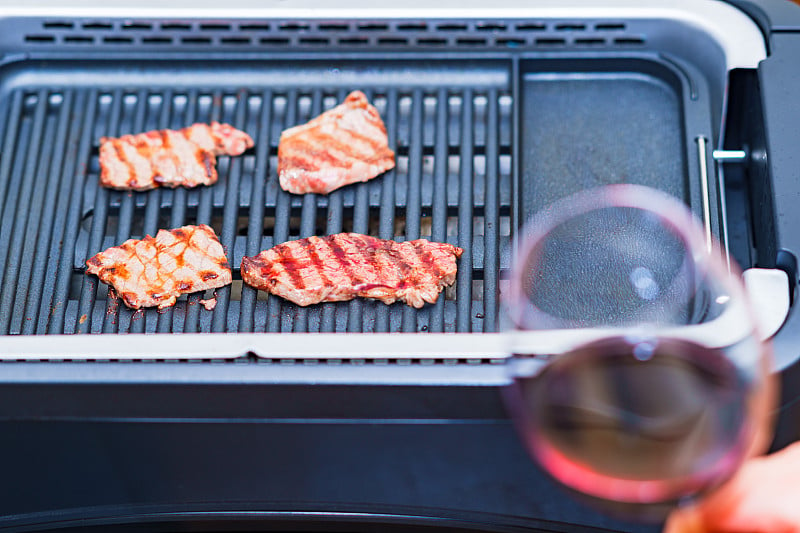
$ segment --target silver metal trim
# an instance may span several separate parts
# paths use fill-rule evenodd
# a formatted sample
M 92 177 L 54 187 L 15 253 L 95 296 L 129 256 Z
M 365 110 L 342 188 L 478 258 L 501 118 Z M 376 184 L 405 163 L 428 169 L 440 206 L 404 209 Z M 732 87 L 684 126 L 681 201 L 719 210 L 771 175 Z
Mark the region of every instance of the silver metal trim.
M 717 150 L 713 150 L 712 155 L 714 160 L 720 163 L 736 163 L 745 162 L 749 156 L 745 150 L 723 150 L 719 149 Z
M 647 328 L 585 328 L 480 334 L 465 333 L 455 334 L 375 333 L 369 334 L 315 333 L 250 333 L 228 334 L 206 333 L 165 335 L 153 334 L 129 334 L 115 337 L 115 343 L 89 342 L 95 335 L 0 336 L 0 360 L 82 360 L 233 359 L 251 353 L 260 357 L 303 360 L 310 359 L 454 359 L 497 360 L 507 358 L 512 352 L 544 355 L 563 353 L 588 342 L 619 335 L 649 336 L 655 333 Z M 657 336 L 685 339 L 712 347 L 722 347 L 734 344 L 750 333 L 746 326 L 737 322 L 742 316 L 747 316 L 740 306 L 745 302 L 736 301 L 716 320 L 702 324 L 658 328 Z
M 188 334 L 131 334 L 101 337 L 107 339 L 113 336 L 114 342 L 100 342 L 101 336 L 88 335 L 0 336 L 0 360 L 58 360 L 71 359 L 78 360 L 95 359 L 108 360 L 207 359 L 234 359 L 250 353 L 266 358 L 305 359 L 493 359 L 506 357 L 510 348 L 500 334 L 448 334 L 382 333 L 360 334 L 322 333 L 241 333 L 231 334 L 209 333 Z
M 698 151 L 698 160 L 700 175 L 702 203 L 703 222 L 708 252 L 712 253 L 713 243 L 710 209 L 710 195 L 707 164 L 707 148 L 708 144 L 707 139 L 703 136 L 697 136 L 696 140 Z

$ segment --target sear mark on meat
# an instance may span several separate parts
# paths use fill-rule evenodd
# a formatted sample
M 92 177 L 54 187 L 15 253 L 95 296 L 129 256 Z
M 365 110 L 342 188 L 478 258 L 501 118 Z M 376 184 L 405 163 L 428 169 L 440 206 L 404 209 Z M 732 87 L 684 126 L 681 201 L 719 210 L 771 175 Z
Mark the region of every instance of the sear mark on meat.
M 200 123 L 178 130 L 157 130 L 131 135 L 124 135 L 117 138 L 101 137 L 99 153 L 101 185 L 114 189 L 142 191 L 161 186 L 174 188 L 179 186 L 190 187 L 215 184 L 217 180 L 216 155 L 239 155 L 252 146 L 254 142 L 249 135 L 226 124 L 213 122 L 209 125 Z
M 395 166 L 394 152 L 388 147 L 386 128 L 378 112 L 361 91 L 354 91 L 348 95 L 343 103 L 323 113 L 305 124 L 290 128 L 282 132 L 278 149 L 278 173 L 281 187 L 288 192 L 297 194 L 312 193 L 326 194 L 348 184 L 368 181 Z
M 189 225 L 172 230 L 159 230 L 155 238 L 148 235 L 141 240 L 129 239 L 119 246 L 113 247 L 97 254 L 86 261 L 88 274 L 93 274 L 112 287 L 127 306 L 134 309 L 157 306 L 161 309 L 173 305 L 180 294 L 222 287 L 232 282 L 232 274 L 222 246 L 213 229 L 206 225 Z
M 456 260 L 463 253 L 462 249 L 449 244 L 432 242 L 422 239 L 403 242 L 397 242 L 354 233 L 341 233 L 325 237 L 314 236 L 280 244 L 255 256 L 243 258 L 241 268 L 243 282 L 287 299 L 302 306 L 323 302 L 347 301 L 356 297 L 375 298 L 387 304 L 401 301 L 420 309 L 426 302 L 435 303 L 442 289 L 455 282 L 457 270 Z

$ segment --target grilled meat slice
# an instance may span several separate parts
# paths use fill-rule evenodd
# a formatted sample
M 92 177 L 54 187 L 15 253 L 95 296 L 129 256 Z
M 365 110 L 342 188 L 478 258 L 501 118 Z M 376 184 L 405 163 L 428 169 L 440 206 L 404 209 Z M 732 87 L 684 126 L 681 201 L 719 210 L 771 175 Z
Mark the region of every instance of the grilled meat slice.
M 399 300 L 419 309 L 425 302 L 434 303 L 443 287 L 450 285 L 455 281 L 457 270 L 456 259 L 463 253 L 462 249 L 449 244 L 431 242 L 421 239 L 399 243 L 354 233 L 341 233 L 325 237 L 311 237 L 282 243 L 253 257 L 244 257 L 241 266 L 242 277 L 245 283 L 285 298 L 301 306 L 305 306 L 325 301 L 329 302 L 350 300 L 358 296 L 377 299 L 389 304 Z
M 213 122 L 209 124 L 195 124 L 180 130 L 157 130 L 131 135 L 124 135 L 118 138 L 104 137 L 100 139 L 99 159 L 101 168 L 100 177 L 101 185 L 115 189 L 140 191 L 162 186 L 168 187 L 210 185 L 217 182 L 216 155 L 239 155 L 253 145 L 253 140 L 244 132 L 238 130 L 227 124 Z
M 200 291 L 224 286 L 232 282 L 232 273 L 223 249 L 213 229 L 206 225 L 189 225 L 171 230 L 159 230 L 155 238 L 148 235 L 141 240 L 131 239 L 118 246 L 109 248 L 87 260 L 87 273 L 97 275 L 101 281 L 110 284 L 128 306 L 135 309 L 156 306 L 163 308 L 173 305 L 180 294 Z
M 395 166 L 394 153 L 388 146 L 386 129 L 377 110 L 369 103 L 363 92 L 355 91 L 348 95 L 344 102 L 304 124 L 290 128 L 282 132 L 278 149 L 278 169 L 280 185 L 286 191 L 297 194 L 312 193 L 326 194 L 348 184 L 367 181 Z

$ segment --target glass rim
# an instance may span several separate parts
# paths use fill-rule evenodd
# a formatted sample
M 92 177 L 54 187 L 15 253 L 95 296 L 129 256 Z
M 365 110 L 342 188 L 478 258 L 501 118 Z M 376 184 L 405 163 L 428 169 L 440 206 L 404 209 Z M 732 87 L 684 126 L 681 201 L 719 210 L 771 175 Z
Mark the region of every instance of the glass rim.
M 526 224 L 516 242 L 515 257 L 512 261 L 508 295 L 504 300 L 506 310 L 515 328 L 525 331 L 533 330 L 530 317 L 531 313 L 549 319 L 554 323 L 558 322 L 558 318 L 536 306 L 526 296 L 523 277 L 517 273 L 525 271 L 525 265 L 545 237 L 560 225 L 576 217 L 607 208 L 632 208 L 656 215 L 679 238 L 685 243 L 688 253 L 680 268 L 684 270 L 691 268 L 690 262 L 701 261 L 708 269 L 711 276 L 724 281 L 726 287 L 739 302 L 747 296 L 738 284 L 729 282 L 728 278 L 739 275 L 738 266 L 725 262 L 717 240 L 707 242 L 699 222 L 684 203 L 662 191 L 641 185 L 631 184 L 613 184 L 583 190 L 554 202 L 538 213 Z M 577 330 L 593 329 L 578 326 L 552 329 Z M 613 326 L 615 330 L 637 329 L 637 326 Z M 755 321 L 750 317 L 755 328 Z

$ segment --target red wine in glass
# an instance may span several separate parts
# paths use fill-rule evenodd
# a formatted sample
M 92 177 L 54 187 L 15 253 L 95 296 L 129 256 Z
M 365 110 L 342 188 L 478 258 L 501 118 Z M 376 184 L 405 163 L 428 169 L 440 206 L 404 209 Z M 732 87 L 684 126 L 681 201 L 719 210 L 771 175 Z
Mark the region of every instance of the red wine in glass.
M 747 457 L 763 446 L 770 429 L 769 405 L 775 391 L 768 370 L 769 346 L 760 340 L 737 269 L 728 267 L 713 242 L 707 242 L 701 229 L 680 201 L 641 186 L 617 185 L 582 193 L 554 204 L 527 227 L 520 246 L 505 301 L 511 323 L 511 357 L 508 364 L 511 382 L 504 395 L 523 443 L 545 471 L 562 484 L 612 513 L 628 518 L 660 519 L 675 505 L 700 497 L 729 478 Z

